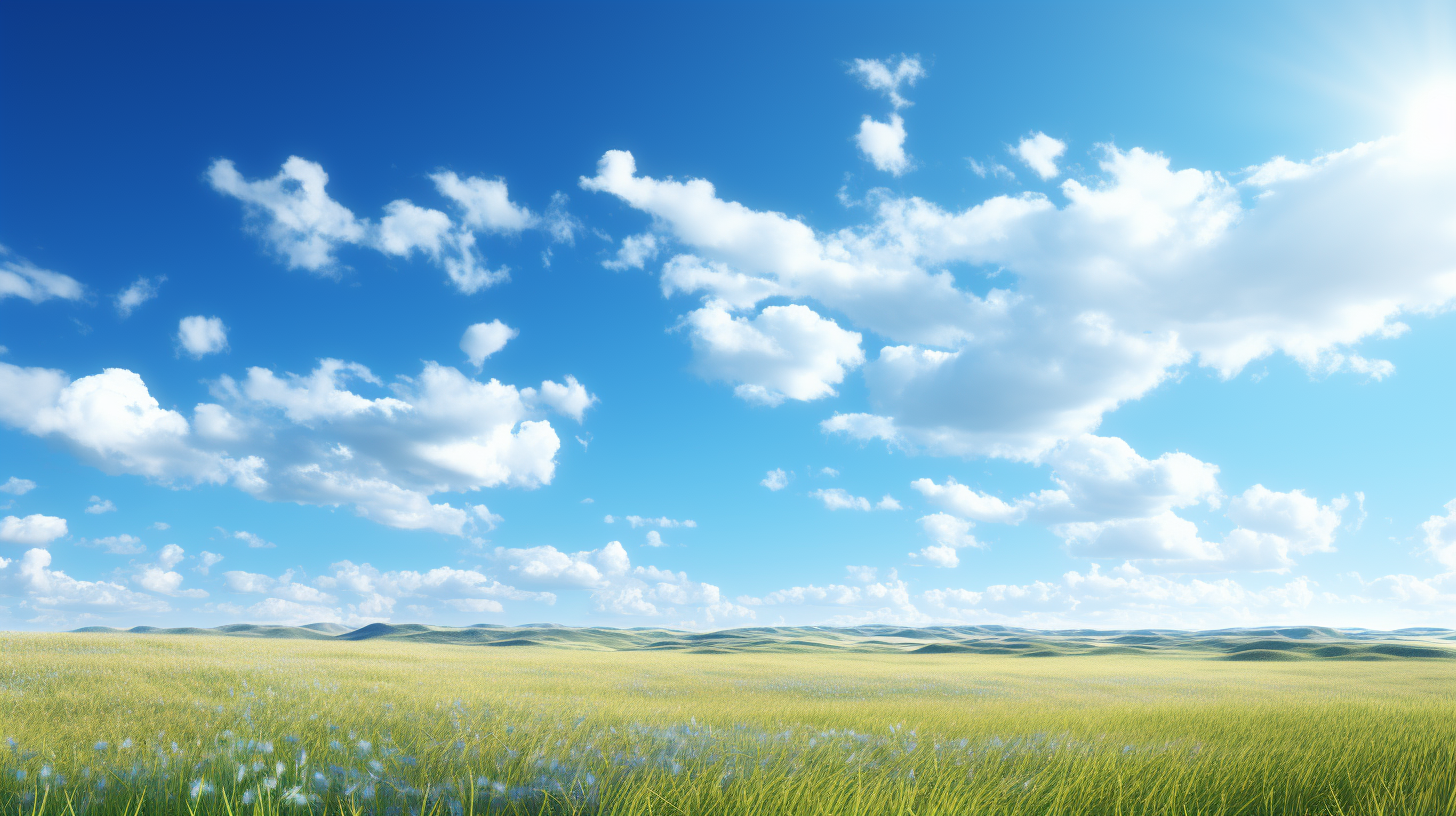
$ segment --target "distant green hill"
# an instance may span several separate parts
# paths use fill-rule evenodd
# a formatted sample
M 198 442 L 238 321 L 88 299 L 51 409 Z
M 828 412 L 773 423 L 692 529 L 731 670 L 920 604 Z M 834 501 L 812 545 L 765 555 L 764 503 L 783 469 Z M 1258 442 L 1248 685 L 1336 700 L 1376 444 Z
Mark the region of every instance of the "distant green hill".
M 1194 631 L 1166 630 L 1029 630 L 994 625 L 911 628 L 880 625 L 852 627 L 755 627 L 707 632 L 649 628 L 570 627 L 554 624 L 511 626 L 480 624 L 464 627 L 376 623 L 353 629 L 334 623 L 316 623 L 303 626 L 235 624 L 208 629 L 137 627 L 127 630 L 91 626 L 74 631 L 84 633 L 213 636 L 361 641 L 385 640 L 499 647 L 534 647 L 602 651 L 681 651 L 704 654 L 823 652 L 1004 655 L 1027 657 L 1174 653 L 1224 660 L 1371 660 L 1456 658 L 1456 631 L 1428 627 L 1385 631 L 1304 626 Z

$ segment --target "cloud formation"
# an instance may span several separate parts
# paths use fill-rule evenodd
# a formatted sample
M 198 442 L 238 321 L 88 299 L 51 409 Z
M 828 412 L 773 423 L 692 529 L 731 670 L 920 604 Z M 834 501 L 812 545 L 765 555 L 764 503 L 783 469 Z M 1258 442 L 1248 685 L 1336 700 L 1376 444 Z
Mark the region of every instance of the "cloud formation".
M 670 257 L 662 269 L 664 294 L 701 296 L 704 305 L 684 318 L 704 376 L 731 382 L 747 398 L 790 394 L 765 382 L 775 372 L 800 372 L 803 397 L 827 395 L 860 358 L 827 338 L 863 330 L 888 341 L 862 366 L 873 411 L 845 413 L 825 421 L 824 430 L 937 454 L 1036 460 L 1061 443 L 1094 430 L 1106 413 L 1149 392 L 1190 363 L 1232 378 L 1252 361 L 1281 352 L 1320 376 L 1343 371 L 1378 380 L 1394 372 L 1390 363 L 1366 358 L 1355 348 L 1364 338 L 1400 335 L 1406 316 L 1432 314 L 1456 301 L 1456 280 L 1448 271 L 1456 240 L 1444 226 L 1456 213 L 1441 193 L 1456 177 L 1456 148 L 1429 149 L 1405 134 L 1296 163 L 1282 158 L 1249 170 L 1241 183 L 1211 171 L 1174 167 L 1170 158 L 1138 148 L 1099 147 L 1098 176 L 1062 181 L 1055 200 L 1038 194 L 1002 195 L 956 211 L 917 197 L 872 192 L 868 223 L 820 233 L 799 219 L 721 199 L 709 181 L 641 177 L 630 153 L 609 150 L 582 188 L 611 194 L 648 217 Z M 828 326 L 822 341 L 779 345 L 770 365 L 752 355 L 772 334 L 757 327 L 761 301 L 785 297 Z M 1047 172 L 1055 169 L 1056 144 L 1032 137 L 1025 152 Z M 998 270 L 985 289 L 959 285 L 950 268 Z
M 388 387 L 362 364 L 324 359 L 311 374 L 299 376 L 253 367 L 241 381 L 224 375 L 212 387 L 217 402 L 196 405 L 191 421 L 177 410 L 163 409 L 136 373 L 119 368 L 71 381 L 63 372 L 0 363 L 0 421 L 38 436 L 58 439 L 87 461 L 109 472 L 141 475 L 167 485 L 230 484 L 260 499 L 330 506 L 352 505 L 359 515 L 389 526 L 463 535 L 478 527 L 488 529 L 500 519 L 480 504 L 431 503 L 432 493 L 466 493 L 499 486 L 534 488 L 551 482 L 560 441 L 543 412 L 550 410 L 579 420 L 595 398 L 570 376 L 565 385 L 544 381 L 540 390 L 469 379 L 454 368 L 428 362 L 417 377 L 400 379 Z M 349 389 L 352 381 L 393 395 L 370 397 Z
M 177 339 L 182 350 L 195 359 L 199 359 L 204 356 L 220 352 L 227 348 L 227 330 L 220 318 L 197 315 L 182 318 L 179 323 Z
M 65 274 L 39 268 L 0 244 L 0 302 L 9 297 L 18 297 L 36 304 L 50 299 L 79 300 L 85 295 L 85 287 L 75 279 Z

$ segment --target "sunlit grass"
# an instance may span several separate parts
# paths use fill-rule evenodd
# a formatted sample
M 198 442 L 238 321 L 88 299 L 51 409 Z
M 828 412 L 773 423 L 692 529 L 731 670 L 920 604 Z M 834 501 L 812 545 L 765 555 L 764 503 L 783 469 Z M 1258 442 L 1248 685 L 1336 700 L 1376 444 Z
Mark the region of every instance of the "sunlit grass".
M 1031 659 L 976 655 L 840 654 L 687 654 L 352 642 L 104 635 L 0 634 L 0 741 L 0 811 L 8 813 L 299 813 L 946 814 L 1456 814 L 1456 661 L 1316 662 L 1230 662 L 1152 655 Z

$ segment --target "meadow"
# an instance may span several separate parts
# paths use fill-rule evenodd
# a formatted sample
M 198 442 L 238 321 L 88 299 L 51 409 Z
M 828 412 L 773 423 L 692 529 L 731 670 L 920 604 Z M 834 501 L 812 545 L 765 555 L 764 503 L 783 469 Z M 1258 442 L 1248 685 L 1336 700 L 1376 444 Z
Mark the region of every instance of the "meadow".
M 190 636 L 100 633 L 0 633 L 0 814 L 479 814 L 1427 814 L 1456 813 L 1456 659 L 1230 660 L 1175 649 L 1063 655 L 1038 659 L 1009 654 L 819 649 L 744 651 L 560 648 L 517 637 L 513 648 L 387 638 L 230 637 L 204 632 Z

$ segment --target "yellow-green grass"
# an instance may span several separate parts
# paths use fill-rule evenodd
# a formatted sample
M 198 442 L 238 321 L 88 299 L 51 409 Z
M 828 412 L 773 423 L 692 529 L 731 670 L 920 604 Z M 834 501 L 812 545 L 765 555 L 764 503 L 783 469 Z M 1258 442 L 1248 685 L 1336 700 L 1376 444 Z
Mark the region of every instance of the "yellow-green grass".
M 1032 659 L 983 655 L 598 652 L 407 643 L 71 634 L 0 634 L 0 741 L 0 807 L 1 813 L 246 813 L 983 814 L 1456 814 L 1456 660 L 1232 662 L 1153 654 Z

